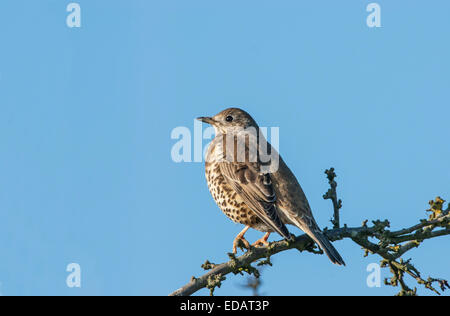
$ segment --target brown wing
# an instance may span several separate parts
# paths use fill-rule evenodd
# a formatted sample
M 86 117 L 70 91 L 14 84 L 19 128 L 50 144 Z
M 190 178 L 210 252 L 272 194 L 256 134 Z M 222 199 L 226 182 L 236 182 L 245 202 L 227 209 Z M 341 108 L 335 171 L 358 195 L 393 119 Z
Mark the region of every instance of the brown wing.
M 270 174 L 263 174 L 259 172 L 259 167 L 258 163 L 243 163 L 223 161 L 219 163 L 221 172 L 229 185 L 239 194 L 249 208 L 267 225 L 287 239 L 290 239 L 290 234 L 286 227 L 280 219 L 275 206 L 276 198 L 275 192 L 271 180 Z

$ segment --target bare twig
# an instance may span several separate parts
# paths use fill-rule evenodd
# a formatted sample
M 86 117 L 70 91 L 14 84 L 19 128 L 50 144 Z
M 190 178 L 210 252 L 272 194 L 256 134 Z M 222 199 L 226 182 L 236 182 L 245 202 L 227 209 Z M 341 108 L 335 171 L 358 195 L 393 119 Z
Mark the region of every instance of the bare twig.
M 443 207 L 445 201 L 439 197 L 429 202 L 431 214 L 428 219 L 420 220 L 420 223 L 407 228 L 395 231 L 389 231 L 390 221 L 372 221 L 372 226 L 367 226 L 367 220 L 359 227 L 349 228 L 345 225 L 340 228 L 339 219 L 339 210 L 342 205 L 341 201 L 337 198 L 334 168 L 325 171 L 331 188 L 323 198 L 333 200 L 334 217 L 332 221 L 334 228 L 330 230 L 324 229 L 324 233 L 332 241 L 349 238 L 365 250 L 365 255 L 372 253 L 382 257 L 381 267 L 389 267 L 393 277 L 385 280 L 385 284 L 393 286 L 400 286 L 401 290 L 397 295 L 416 295 L 416 289 L 410 289 L 404 279 L 405 274 L 413 278 L 417 283 L 438 294 L 440 292 L 432 285 L 437 282 L 440 290 L 450 289 L 449 283 L 445 280 L 430 277 L 426 280 L 422 278 L 418 270 L 407 260 L 405 261 L 400 257 L 410 250 L 418 246 L 425 240 L 450 234 L 450 203 L 445 211 Z M 248 274 L 259 279 L 259 271 L 251 265 L 255 262 L 258 266 L 265 265 L 272 265 L 270 260 L 272 255 L 291 249 L 316 253 L 321 253 L 308 235 L 304 234 L 296 237 L 294 241 L 289 242 L 284 240 L 273 242 L 267 247 L 250 248 L 247 252 L 238 257 L 231 253 L 227 254 L 231 260 L 217 265 L 207 261 L 201 267 L 209 271 L 198 278 L 192 277 L 189 283 L 169 295 L 173 296 L 183 296 L 190 295 L 203 288 L 208 288 L 212 296 L 215 289 L 220 286 L 228 274 Z M 369 237 L 377 239 L 377 243 L 369 241 Z
M 330 188 L 323 196 L 324 199 L 331 199 L 333 204 L 333 209 L 334 211 L 333 218 L 331 221 L 333 225 L 333 228 L 339 228 L 340 226 L 340 220 L 339 211 L 341 207 L 342 209 L 342 202 L 341 200 L 337 198 L 337 184 L 335 180 L 334 180 L 337 176 L 335 172 L 334 173 L 334 168 L 330 168 L 330 169 L 325 170 L 325 175 L 326 173 L 329 182 Z
M 259 290 L 261 286 L 262 282 L 260 277 L 250 276 L 247 279 L 246 284 L 242 285 L 243 288 L 251 289 L 253 297 L 254 296 L 260 296 L 260 294 Z
M 290 243 L 284 240 L 271 243 L 269 247 L 265 248 L 252 248 L 241 256 L 237 257 L 229 253 L 230 261 L 216 265 L 204 275 L 199 278 L 194 279 L 184 286 L 169 295 L 190 295 L 203 288 L 214 288 L 219 285 L 224 279 L 227 274 L 231 273 L 235 274 L 245 272 L 252 274 L 251 264 L 261 259 L 266 259 L 277 253 L 291 249 L 297 249 L 301 251 L 308 251 L 312 244 L 312 240 L 305 234 L 295 237 L 295 241 Z M 401 252 L 369 242 L 367 237 L 376 237 L 380 234 L 380 230 L 384 230 L 387 227 L 382 228 L 383 224 L 375 221 L 373 226 L 369 227 L 355 227 L 351 228 L 345 227 L 337 229 L 327 230 L 324 232 L 330 240 L 334 241 L 346 238 L 350 238 L 365 249 L 371 252 L 379 255 L 390 262 L 394 261 L 411 248 L 401 248 Z M 433 238 L 437 236 L 450 235 L 450 228 L 446 228 L 435 232 L 435 234 L 430 234 L 426 236 L 421 236 L 421 240 Z M 450 219 L 448 214 L 444 216 L 447 221 Z

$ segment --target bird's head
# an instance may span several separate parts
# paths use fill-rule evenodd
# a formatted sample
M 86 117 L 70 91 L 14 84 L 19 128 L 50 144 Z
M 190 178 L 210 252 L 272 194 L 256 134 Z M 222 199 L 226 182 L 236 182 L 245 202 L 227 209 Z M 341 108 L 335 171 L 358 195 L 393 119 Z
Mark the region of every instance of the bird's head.
M 213 126 L 216 130 L 216 134 L 220 133 L 225 134 L 233 133 L 237 133 L 243 129 L 246 129 L 251 127 L 258 128 L 258 126 L 254 119 L 248 113 L 241 109 L 237 108 L 229 108 L 222 111 L 214 116 L 210 117 L 198 117 L 197 119 L 201 121 L 209 124 Z

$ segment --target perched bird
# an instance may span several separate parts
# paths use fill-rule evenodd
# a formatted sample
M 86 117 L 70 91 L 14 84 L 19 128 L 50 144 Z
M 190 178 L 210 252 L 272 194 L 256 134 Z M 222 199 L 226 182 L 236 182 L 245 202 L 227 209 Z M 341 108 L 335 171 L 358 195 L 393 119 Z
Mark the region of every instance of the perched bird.
M 205 166 L 205 172 L 209 191 L 220 208 L 232 221 L 245 225 L 244 229 L 237 235 L 233 242 L 233 252 L 236 253 L 238 244 L 242 241 L 246 248 L 250 248 L 249 242 L 245 240 L 244 235 L 249 227 L 266 233 L 262 238 L 255 242 L 253 246 L 269 245 L 267 240 L 271 232 L 276 232 L 289 241 L 292 237 L 285 225 L 288 224 L 296 226 L 302 230 L 316 242 L 334 264 L 345 265 L 344 261 L 318 226 L 312 214 L 310 206 L 304 193 L 296 178 L 275 150 L 266 140 L 254 119 L 246 112 L 238 108 L 229 108 L 212 117 L 199 117 L 198 119 L 213 126 L 216 133 L 207 150 Z M 262 148 L 266 148 L 266 155 L 263 155 Z M 266 158 L 270 153 L 270 161 Z

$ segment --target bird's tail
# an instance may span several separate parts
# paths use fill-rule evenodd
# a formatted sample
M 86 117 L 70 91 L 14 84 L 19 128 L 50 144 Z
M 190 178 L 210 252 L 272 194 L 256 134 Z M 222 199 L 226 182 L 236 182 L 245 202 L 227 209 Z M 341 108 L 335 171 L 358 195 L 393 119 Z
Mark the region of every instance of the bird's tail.
M 346 266 L 344 261 L 338 252 L 328 239 L 321 231 L 315 230 L 314 231 L 308 232 L 308 234 L 320 247 L 334 264 Z

